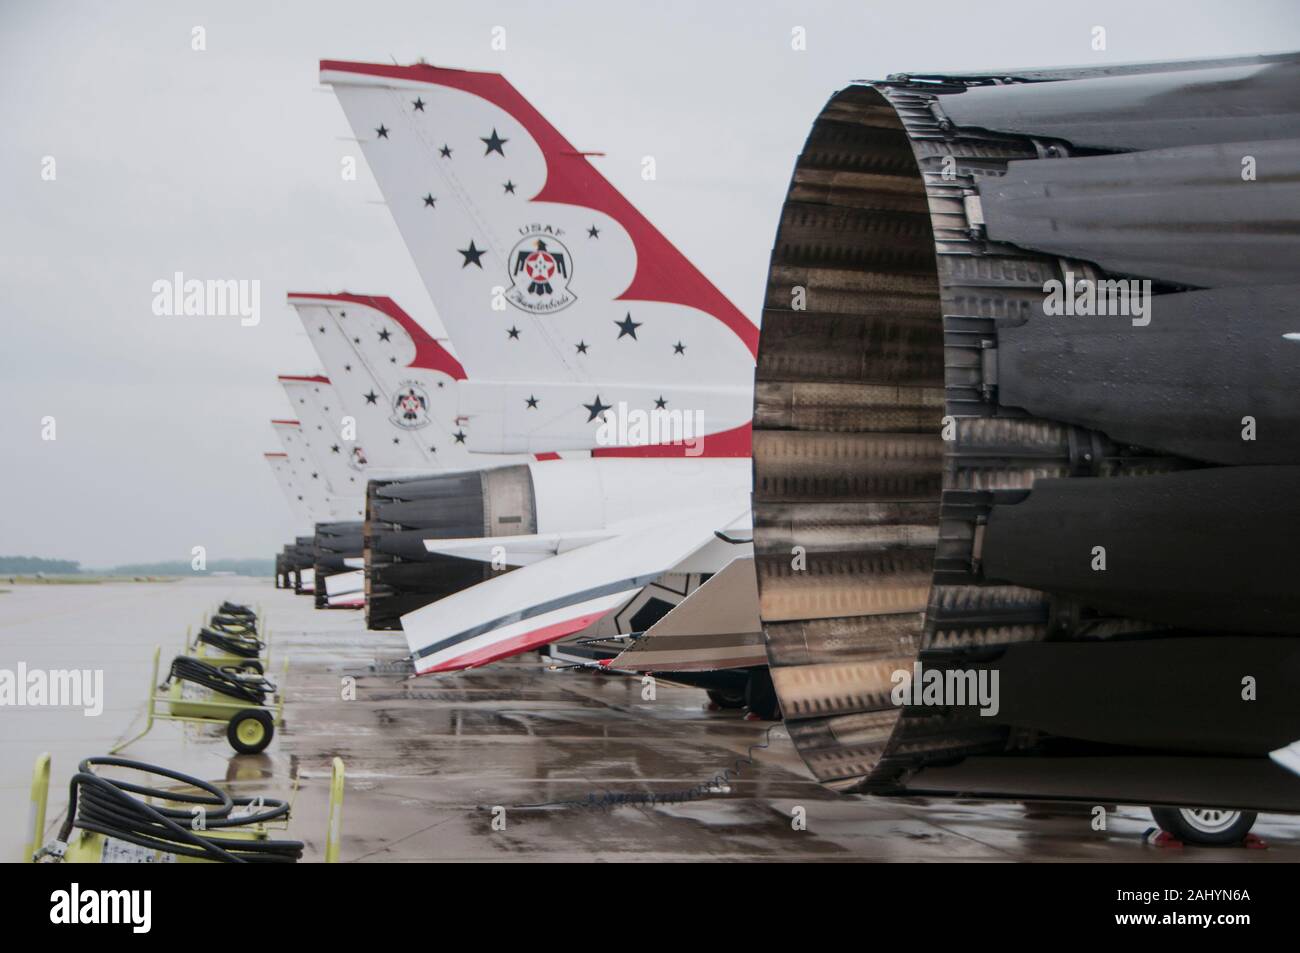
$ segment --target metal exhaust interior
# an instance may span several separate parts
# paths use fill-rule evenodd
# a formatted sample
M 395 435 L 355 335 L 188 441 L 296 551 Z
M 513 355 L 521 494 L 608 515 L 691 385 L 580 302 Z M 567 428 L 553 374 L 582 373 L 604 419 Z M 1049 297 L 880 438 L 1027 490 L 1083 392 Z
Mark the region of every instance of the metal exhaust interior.
M 839 92 L 817 120 L 796 166 L 772 256 L 756 382 L 754 512 L 760 601 L 773 677 L 792 738 L 818 779 L 838 787 L 858 787 L 876 770 L 900 712 L 890 701 L 893 671 L 911 666 L 919 651 L 940 525 L 940 495 L 943 480 L 944 338 L 932 223 L 924 181 L 899 114 L 876 89 L 862 86 Z
M 903 77 L 841 89 L 818 115 L 794 171 L 771 257 L 756 374 L 753 454 L 755 545 L 760 611 L 774 683 L 792 741 L 817 780 L 840 791 L 1100 800 L 1300 811 L 1300 784 L 1267 759 L 1268 745 L 1300 738 L 1300 609 L 1290 595 L 1298 557 L 1274 528 L 1300 524 L 1300 383 L 1278 342 L 1300 290 L 1300 210 L 1291 145 L 1300 140 L 1300 102 L 1290 90 L 1300 56 L 1250 62 L 1169 64 L 1003 76 Z M 1128 315 L 1045 321 L 1047 287 L 1080 279 L 1098 286 L 1135 275 L 1147 278 L 1162 318 L 1141 328 Z M 988 719 L 969 705 L 894 703 L 895 674 L 922 667 L 1002 674 L 1002 712 Z M 1240 151 L 1275 157 L 1271 174 L 1245 196 L 1224 186 Z M 1272 694 L 1249 706 L 1225 678 L 1267 671 Z M 1270 442 L 1241 441 L 1242 401 L 1268 421 Z M 1103 532 L 1117 557 L 1107 572 L 1094 572 L 1086 555 Z M 1199 559 L 1190 546 L 1210 546 L 1217 559 Z

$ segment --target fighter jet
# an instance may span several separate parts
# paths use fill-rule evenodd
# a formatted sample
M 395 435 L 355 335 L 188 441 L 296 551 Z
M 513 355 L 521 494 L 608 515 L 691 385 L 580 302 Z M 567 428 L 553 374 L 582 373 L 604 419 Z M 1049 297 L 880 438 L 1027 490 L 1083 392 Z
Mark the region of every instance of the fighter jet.
M 499 494 L 501 483 L 518 478 L 521 464 L 553 465 L 562 460 L 590 460 L 590 453 L 578 451 L 531 455 L 474 454 L 453 438 L 470 424 L 458 414 L 457 389 L 465 378 L 464 370 L 446 348 L 392 300 L 379 295 L 293 293 L 289 297 L 332 379 L 342 383 L 335 392 L 371 445 L 394 454 L 388 463 L 415 467 L 371 468 L 366 530 L 367 620 L 371 628 L 391 627 L 397 616 L 501 573 L 517 563 L 533 563 L 557 554 L 561 546 L 554 537 L 520 536 L 520 523 L 498 506 L 498 520 L 484 522 L 481 493 Z M 702 584 L 707 576 L 695 571 L 662 575 L 625 599 L 597 631 L 609 635 L 640 631 Z M 447 552 L 433 552 L 424 540 L 437 536 Z M 439 463 L 454 472 L 442 477 Z M 493 549 L 503 554 L 494 567 Z M 409 407 L 411 393 L 420 401 Z
M 300 484 L 287 452 L 279 451 L 264 454 L 291 511 L 298 531 L 294 542 L 285 545 L 275 559 L 275 583 L 277 588 L 290 588 L 300 592 L 314 590 L 313 566 L 314 554 L 304 552 L 301 547 L 311 538 L 304 535 L 313 529 L 317 516 L 324 516 L 315 512 L 307 494 L 307 487 Z
M 340 405 L 328 378 L 318 375 L 281 375 L 278 379 L 290 403 L 300 417 L 299 438 L 312 465 L 313 481 L 324 486 L 330 518 L 315 522 L 314 596 L 317 608 L 358 608 L 363 605 L 362 540 L 365 478 L 362 474 L 365 455 L 357 443 L 344 441 Z
M 527 461 L 528 455 L 473 455 L 464 447 L 466 421 L 458 416 L 457 387 L 466 374 L 446 341 L 434 337 L 388 296 L 341 293 L 291 293 L 288 298 L 328 374 L 338 383 L 335 393 L 352 429 L 342 441 L 344 447 L 364 433 L 371 451 L 364 472 L 368 485 L 363 541 L 367 626 L 372 629 L 400 628 L 400 615 L 494 575 L 485 563 L 430 553 L 423 545 L 424 530 L 465 518 L 457 500 L 423 494 L 423 478 L 454 471 L 477 488 L 481 479 L 476 471 Z
M 283 449 L 282 453 L 265 455 L 295 514 L 300 517 L 305 513 L 304 533 L 285 546 L 280 561 L 285 577 L 284 582 L 300 594 L 315 595 L 317 582 L 315 569 L 317 560 L 316 525 L 337 520 L 339 513 L 327 480 L 312 454 L 299 421 L 295 419 L 277 419 L 270 422 Z
M 454 474 L 435 478 L 419 492 L 459 499 L 469 518 L 464 528 L 425 535 L 429 551 L 514 568 L 401 618 L 419 672 L 450 671 L 527 650 L 586 628 L 667 574 L 702 578 L 749 551 L 749 459 L 752 372 L 758 330 L 501 76 L 422 66 L 401 67 L 325 61 L 321 80 L 334 87 L 467 374 L 457 385 L 461 440 L 470 452 L 493 454 L 590 451 L 590 459 L 550 459 L 482 472 L 477 487 Z

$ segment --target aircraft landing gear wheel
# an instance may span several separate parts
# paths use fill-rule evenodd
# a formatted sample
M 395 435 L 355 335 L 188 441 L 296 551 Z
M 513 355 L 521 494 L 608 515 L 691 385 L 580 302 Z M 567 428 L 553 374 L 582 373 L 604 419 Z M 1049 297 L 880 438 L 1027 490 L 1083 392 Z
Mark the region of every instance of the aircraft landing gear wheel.
M 781 717 L 779 701 L 768 668 L 764 667 L 751 670 L 746 684 L 745 701 L 748 711 L 762 720 L 778 721 Z
M 237 712 L 230 720 L 227 730 L 228 741 L 237 752 L 243 754 L 253 754 L 261 752 L 269 745 L 274 733 L 274 721 L 268 712 L 258 709 L 245 709 Z
M 1210 808 L 1163 808 L 1151 807 L 1151 814 L 1160 828 L 1184 843 L 1199 845 L 1231 845 L 1243 842 L 1256 821 L 1258 813 L 1250 811 L 1240 811 Z
M 706 693 L 709 699 L 721 709 L 738 709 L 745 706 L 745 693 L 741 691 L 730 692 L 714 689 L 707 689 Z

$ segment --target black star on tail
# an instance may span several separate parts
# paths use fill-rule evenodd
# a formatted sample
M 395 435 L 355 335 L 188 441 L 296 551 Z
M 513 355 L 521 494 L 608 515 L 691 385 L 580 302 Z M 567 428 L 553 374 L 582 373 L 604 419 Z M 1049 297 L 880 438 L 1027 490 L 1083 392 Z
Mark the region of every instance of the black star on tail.
M 457 251 L 464 256 L 464 260 L 462 264 L 462 268 L 466 267 L 471 264 L 473 264 L 482 269 L 480 260 L 485 251 L 476 248 L 472 239 L 467 249 Z
M 631 317 L 629 312 L 624 320 L 613 322 L 618 326 L 620 330 L 618 337 L 620 339 L 625 336 L 630 336 L 632 339 L 637 340 L 636 329 L 641 326 L 644 322 L 634 322 Z

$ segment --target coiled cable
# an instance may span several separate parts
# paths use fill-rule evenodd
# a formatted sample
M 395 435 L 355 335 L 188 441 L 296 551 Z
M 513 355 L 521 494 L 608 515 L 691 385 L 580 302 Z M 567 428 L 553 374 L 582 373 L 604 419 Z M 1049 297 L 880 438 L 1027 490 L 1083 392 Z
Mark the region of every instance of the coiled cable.
M 257 623 L 253 621 L 244 621 L 232 615 L 214 615 L 208 622 L 208 628 L 214 629 L 218 632 L 224 632 L 238 636 L 248 634 L 257 635 Z
M 228 654 L 244 658 L 258 658 L 266 648 L 265 643 L 254 637 L 246 637 L 218 632 L 208 627 L 204 627 L 200 629 L 197 637 L 199 641 L 219 649 Z
M 98 833 L 151 850 L 227 863 L 294 863 L 302 856 L 303 842 L 291 840 L 213 838 L 194 827 L 195 807 L 202 808 L 202 825 L 205 830 L 227 830 L 287 817 L 290 809 L 286 801 L 267 798 L 236 797 L 210 783 L 163 767 L 116 757 L 88 757 L 80 763 L 70 782 L 67 815 L 57 840 L 67 843 L 74 828 Z M 100 776 L 91 769 L 96 765 L 124 768 L 169 779 L 194 789 L 197 793 L 171 791 Z M 172 807 L 148 803 L 144 798 L 170 802 L 180 806 Z M 250 813 L 234 814 L 236 808 L 253 807 Z
M 190 682 L 224 695 L 247 701 L 259 706 L 264 704 L 266 696 L 276 690 L 276 685 L 264 677 L 256 674 L 241 675 L 229 667 L 219 668 L 201 660 L 185 656 L 177 656 L 173 661 L 167 678 L 163 684 L 163 688 L 173 679 Z

